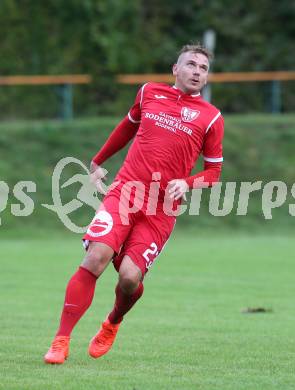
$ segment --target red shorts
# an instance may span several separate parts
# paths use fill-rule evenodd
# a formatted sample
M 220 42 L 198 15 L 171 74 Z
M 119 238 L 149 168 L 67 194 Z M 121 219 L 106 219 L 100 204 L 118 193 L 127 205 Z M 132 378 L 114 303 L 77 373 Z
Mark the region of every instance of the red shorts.
M 83 238 L 85 248 L 88 249 L 89 242 L 93 241 L 103 243 L 111 247 L 115 252 L 113 263 L 118 272 L 123 258 L 127 254 L 132 260 L 141 270 L 143 276 L 144 276 L 162 250 L 172 231 L 175 225 L 176 219 L 174 216 L 168 216 L 162 211 L 157 211 L 156 215 L 147 215 L 141 210 L 128 214 L 128 222 L 122 220 L 122 213 L 119 205 L 120 201 L 120 189 L 116 188 L 108 193 L 89 226 L 87 231 Z

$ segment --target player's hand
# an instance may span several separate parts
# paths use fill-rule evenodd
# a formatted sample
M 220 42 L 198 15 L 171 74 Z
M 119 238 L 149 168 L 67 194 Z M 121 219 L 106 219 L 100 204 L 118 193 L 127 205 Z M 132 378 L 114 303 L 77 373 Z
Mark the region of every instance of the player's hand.
M 179 200 L 177 199 L 183 198 L 186 202 L 186 193 L 189 189 L 189 187 L 187 183 L 184 179 L 175 179 L 173 180 L 172 180 L 168 183 L 169 187 L 169 195 L 170 199 Z
M 90 180 L 92 184 L 94 184 L 98 192 L 105 195 L 106 194 L 108 189 L 106 185 L 104 183 L 106 180 L 107 170 L 96 164 L 92 161 L 91 160 L 90 171 Z

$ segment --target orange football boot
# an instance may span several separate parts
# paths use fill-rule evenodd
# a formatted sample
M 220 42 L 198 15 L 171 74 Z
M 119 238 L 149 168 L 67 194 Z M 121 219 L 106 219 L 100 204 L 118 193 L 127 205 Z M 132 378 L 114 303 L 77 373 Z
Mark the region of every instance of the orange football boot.
M 113 324 L 107 319 L 102 323 L 101 328 L 95 336 L 91 340 L 89 346 L 88 352 L 90 356 L 94 358 L 98 358 L 103 355 L 107 353 L 110 349 L 115 339 L 119 328 L 121 323 Z
M 70 337 L 68 336 L 56 336 L 53 341 L 48 351 L 44 357 L 44 359 L 45 363 L 52 364 L 63 364 L 64 362 L 67 358 L 69 354 L 69 349 Z

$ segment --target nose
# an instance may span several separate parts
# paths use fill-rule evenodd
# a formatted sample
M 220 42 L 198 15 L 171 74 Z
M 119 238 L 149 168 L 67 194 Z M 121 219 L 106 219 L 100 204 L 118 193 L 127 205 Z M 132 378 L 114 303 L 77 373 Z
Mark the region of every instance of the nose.
M 200 73 L 200 68 L 198 65 L 194 67 L 194 71 L 193 74 L 195 75 L 199 75 Z

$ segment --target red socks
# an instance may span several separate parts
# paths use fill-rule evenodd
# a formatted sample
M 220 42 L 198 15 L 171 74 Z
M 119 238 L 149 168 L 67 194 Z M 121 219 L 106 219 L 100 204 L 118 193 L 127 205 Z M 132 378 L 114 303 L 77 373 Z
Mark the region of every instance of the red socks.
M 69 282 L 67 286 L 63 310 L 62 312 L 59 329 L 56 335 L 59 336 L 70 336 L 73 329 L 76 324 L 90 306 L 92 302 L 94 294 L 97 277 L 89 271 L 83 267 L 79 267 L 78 271 L 73 275 Z
M 92 302 L 96 285 L 97 277 L 85 268 L 79 267 L 78 271 L 71 278 L 67 286 L 64 304 L 60 322 L 60 326 L 56 335 L 57 336 L 70 336 L 73 329 L 76 324 L 90 306 Z M 142 296 L 144 288 L 141 281 L 136 291 L 131 295 L 126 295 L 117 284 L 115 292 L 116 294 L 116 298 L 113 310 L 108 317 L 111 323 L 115 324 L 121 322 L 125 314 L 131 309 L 138 299 Z
M 142 296 L 144 288 L 144 287 L 141 281 L 136 291 L 131 295 L 126 295 L 121 289 L 117 283 L 117 285 L 115 290 L 116 296 L 114 307 L 112 311 L 109 315 L 108 318 L 110 322 L 114 324 L 122 321 L 124 315 L 131 309 L 138 299 Z

